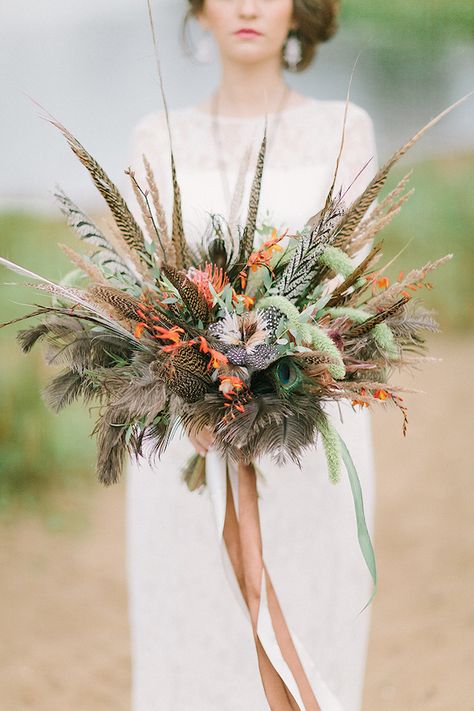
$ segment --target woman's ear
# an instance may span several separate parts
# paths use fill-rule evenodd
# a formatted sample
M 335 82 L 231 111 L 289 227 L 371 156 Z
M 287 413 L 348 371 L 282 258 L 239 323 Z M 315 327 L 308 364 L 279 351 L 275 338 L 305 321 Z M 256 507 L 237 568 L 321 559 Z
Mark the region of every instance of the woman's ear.
M 203 9 L 202 9 L 198 12 L 194 13 L 193 17 L 194 16 L 203 31 L 208 31 L 209 27 L 205 13 Z

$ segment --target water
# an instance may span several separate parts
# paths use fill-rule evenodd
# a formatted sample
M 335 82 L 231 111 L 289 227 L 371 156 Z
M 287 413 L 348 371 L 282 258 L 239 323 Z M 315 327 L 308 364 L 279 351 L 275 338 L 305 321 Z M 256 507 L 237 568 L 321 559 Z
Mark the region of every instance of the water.
M 39 117 L 39 111 L 22 92 L 27 92 L 64 123 L 99 160 L 119 186 L 127 184 L 122 170 L 127 167 L 128 141 L 133 126 L 143 114 L 161 107 L 145 5 L 134 0 L 86 0 L 72 5 L 54 0 L 31 4 L 31 0 L 18 0 L 9 8 L 3 8 L 0 29 L 1 98 L 0 126 L 2 165 L 0 180 L 0 206 L 19 205 L 56 211 L 51 191 L 57 182 L 87 210 L 101 205 L 94 187 L 56 129 Z M 389 42 L 370 30 L 343 30 L 327 45 L 320 48 L 317 62 L 301 76 L 289 75 L 289 83 L 303 93 L 320 98 L 344 98 L 354 58 L 362 51 L 353 85 L 352 100 L 366 108 L 374 119 L 380 160 L 386 156 L 440 110 L 474 88 L 474 45 L 465 43 L 429 44 Z M 182 0 L 157 2 L 156 18 L 166 91 L 171 108 L 196 103 L 211 91 L 217 80 L 217 65 L 195 66 L 183 53 L 179 45 L 180 23 L 187 3 Z M 427 135 L 411 154 L 413 160 L 429 155 L 474 149 L 474 96 Z

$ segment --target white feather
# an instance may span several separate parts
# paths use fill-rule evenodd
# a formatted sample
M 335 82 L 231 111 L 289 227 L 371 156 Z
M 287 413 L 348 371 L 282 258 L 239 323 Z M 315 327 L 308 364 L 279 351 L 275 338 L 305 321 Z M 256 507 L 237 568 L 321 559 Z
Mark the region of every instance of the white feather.
M 41 283 L 38 284 L 26 284 L 28 286 L 59 295 L 68 300 L 79 304 L 89 311 L 99 316 L 114 330 L 119 332 L 128 338 L 139 342 L 143 345 L 135 336 L 118 322 L 113 319 L 97 305 L 88 299 L 87 292 L 71 287 L 64 287 L 53 282 L 44 277 L 21 266 L 5 258 L 0 257 L 0 264 L 12 271 Z

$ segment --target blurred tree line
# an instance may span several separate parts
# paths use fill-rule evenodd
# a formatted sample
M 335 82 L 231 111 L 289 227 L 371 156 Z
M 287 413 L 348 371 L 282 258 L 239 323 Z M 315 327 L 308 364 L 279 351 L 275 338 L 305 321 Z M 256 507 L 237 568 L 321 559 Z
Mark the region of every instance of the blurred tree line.
M 474 3 L 470 0 L 342 0 L 341 25 L 366 26 L 372 31 L 377 30 L 383 37 L 391 40 L 411 42 L 415 36 L 419 43 L 455 38 L 473 40 L 474 36 Z

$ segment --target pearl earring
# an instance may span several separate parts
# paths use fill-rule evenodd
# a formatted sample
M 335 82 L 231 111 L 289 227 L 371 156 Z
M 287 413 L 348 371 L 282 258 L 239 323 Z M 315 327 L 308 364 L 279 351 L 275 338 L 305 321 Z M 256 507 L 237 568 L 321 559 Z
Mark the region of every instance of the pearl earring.
M 199 40 L 194 55 L 196 59 L 199 63 L 207 64 L 211 62 L 213 58 L 212 47 L 210 32 L 206 29 L 205 31 Z
M 297 35 L 296 30 L 290 30 L 284 46 L 283 55 L 285 61 L 290 71 L 296 71 L 297 66 L 302 58 L 302 48 L 301 41 Z

